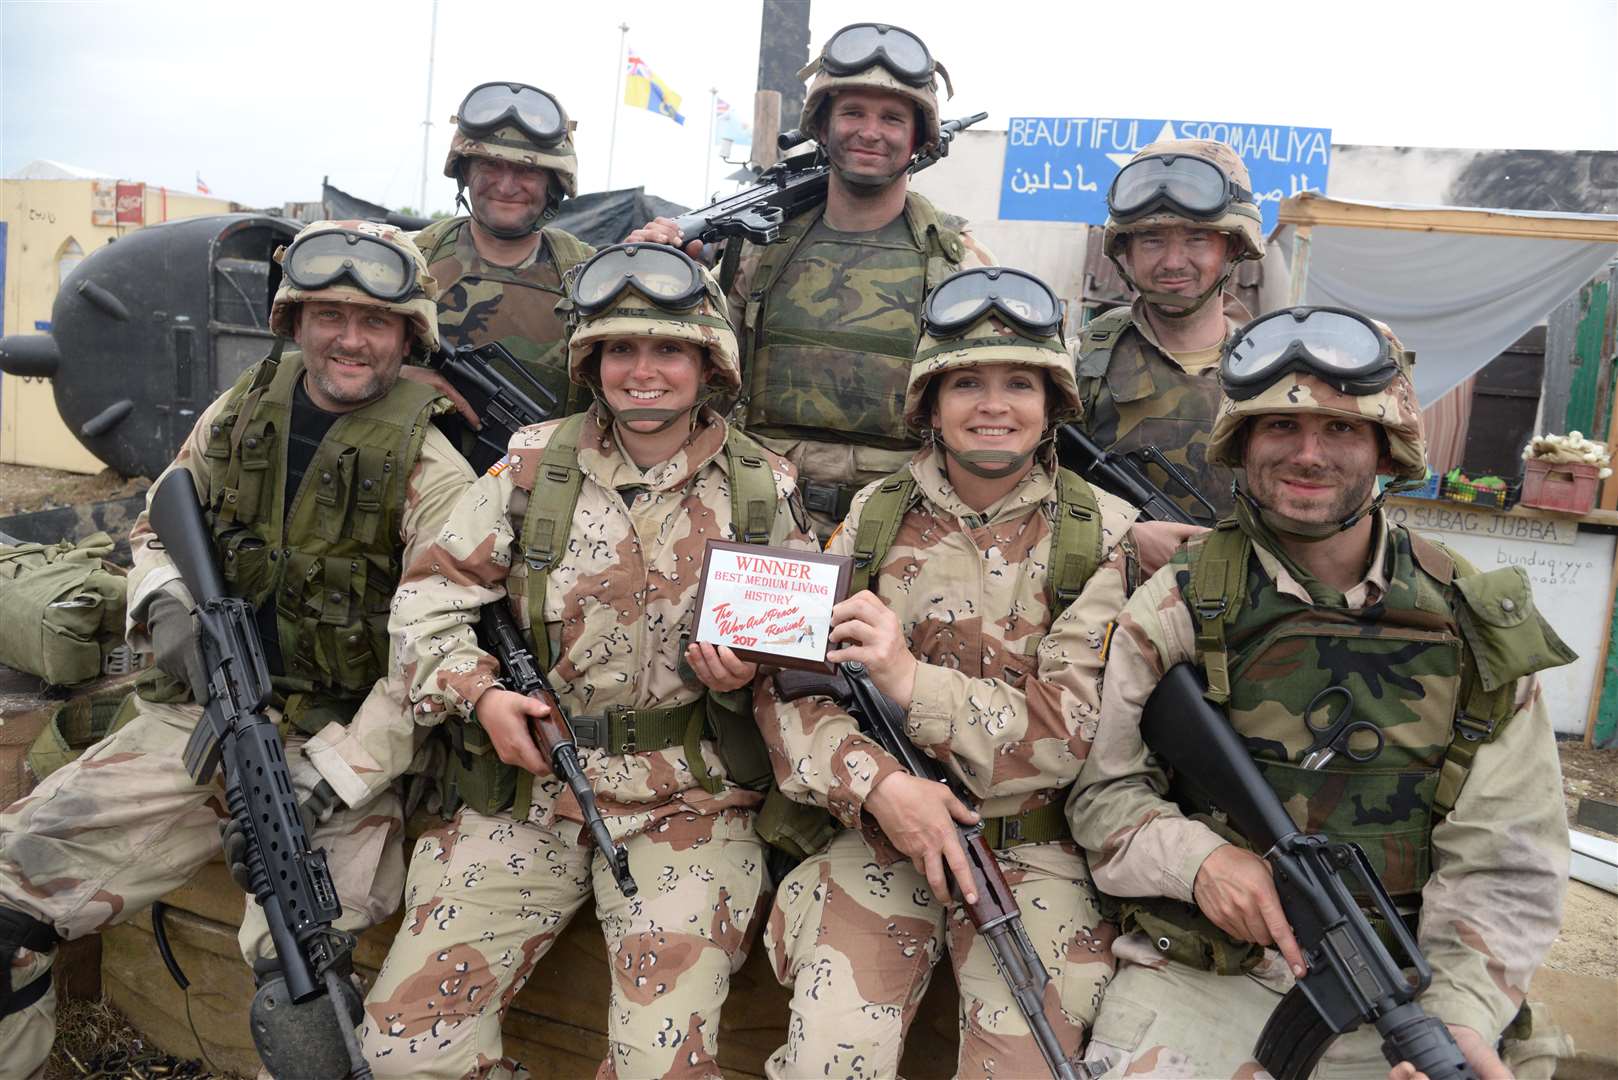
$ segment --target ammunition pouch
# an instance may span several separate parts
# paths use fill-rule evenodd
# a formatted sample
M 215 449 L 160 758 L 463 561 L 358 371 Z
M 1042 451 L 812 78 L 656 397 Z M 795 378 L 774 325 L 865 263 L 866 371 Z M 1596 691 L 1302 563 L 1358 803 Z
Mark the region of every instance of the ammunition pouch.
M 136 713 L 134 702 L 126 687 L 71 700 L 58 706 L 52 713 L 49 721 L 28 749 L 27 759 L 29 770 L 37 781 L 42 781 L 52 773 L 76 759 L 85 751 L 128 722 Z
M 800 478 L 798 484 L 803 506 L 810 512 L 819 513 L 839 522 L 846 518 L 854 497 L 860 489 L 858 486 L 833 483 L 821 483 Z
M 755 821 L 755 830 L 761 839 L 772 848 L 782 852 L 796 862 L 810 857 L 825 849 L 840 828 L 836 819 L 827 811 L 817 806 L 793 801 L 775 786 L 769 790 Z
M 106 560 L 112 553 L 113 541 L 106 532 L 98 532 L 77 543 L 0 545 L 0 662 L 62 686 L 80 683 L 99 677 L 112 653 L 123 644 L 126 585 L 124 571 Z

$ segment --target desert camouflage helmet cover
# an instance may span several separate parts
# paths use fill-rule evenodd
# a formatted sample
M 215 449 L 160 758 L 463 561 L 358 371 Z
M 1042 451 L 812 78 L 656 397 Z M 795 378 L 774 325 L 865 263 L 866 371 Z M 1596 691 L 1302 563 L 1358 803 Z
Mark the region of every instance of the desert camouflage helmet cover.
M 628 288 L 607 308 L 592 315 L 569 312 L 570 321 L 575 323 L 568 341 L 570 379 L 578 385 L 591 386 L 594 373 L 586 362 L 596 353 L 595 344 L 607 339 L 629 337 L 663 337 L 694 342 L 705 349 L 709 360 L 706 382 L 709 386 L 727 392 L 742 387 L 738 343 L 729 321 L 729 308 L 712 273 L 700 266 L 707 293 L 697 305 L 683 311 L 659 307 L 632 288 Z
M 569 119 L 566 134 L 560 143 L 549 148 L 538 145 L 516 125 L 508 125 L 482 135 L 470 135 L 460 128 L 457 117 L 451 117 L 455 127 L 443 171 L 445 176 L 459 180 L 460 161 L 470 157 L 482 157 L 549 169 L 556 179 L 546 199 L 552 207 L 564 197 L 570 198 L 576 195 L 578 166 L 572 135 L 576 124 Z
M 1130 233 L 1169 226 L 1191 226 L 1216 230 L 1236 238 L 1240 245 L 1234 260 L 1263 258 L 1265 247 L 1260 210 L 1254 202 L 1232 202 L 1221 217 L 1208 221 L 1185 218 L 1166 210 L 1120 225 L 1109 215 L 1104 227 L 1104 251 L 1110 258 L 1117 259 L 1122 249 L 1125 237 Z M 1251 192 L 1252 184 L 1247 168 L 1237 153 L 1225 143 L 1209 140 L 1162 140 L 1151 144 L 1136 153 L 1130 161 L 1153 155 L 1179 154 L 1197 158 L 1214 165 L 1228 178 Z
M 1222 396 L 1209 445 L 1209 458 L 1231 467 L 1243 467 L 1244 440 L 1241 434 L 1249 417 L 1275 413 L 1313 413 L 1369 420 L 1380 425 L 1386 433 L 1393 462 L 1392 476 L 1399 480 L 1422 481 L 1427 472 L 1422 414 L 1410 377 L 1411 357 L 1387 325 L 1371 320 L 1387 338 L 1398 362 L 1398 372 L 1383 390 L 1364 395 L 1345 394 L 1318 377 L 1303 371 L 1289 371 L 1255 396 L 1239 401 Z
M 915 151 L 921 153 L 937 148 L 941 138 L 939 102 L 937 96 L 938 76 L 943 78 L 947 97 L 953 97 L 953 89 L 947 70 L 934 59 L 934 75 L 924 87 L 912 86 L 900 80 L 879 63 L 858 72 L 846 75 L 837 75 L 825 69 L 818 56 L 798 72 L 798 79 L 814 76 L 807 90 L 799 122 L 799 129 L 808 135 L 815 130 L 816 115 L 826 101 L 838 91 L 853 89 L 877 90 L 896 94 L 910 100 L 921 112 L 923 130 Z
M 1044 371 L 1059 400 L 1050 412 L 1052 424 L 1079 419 L 1083 411 L 1070 356 L 1059 336 L 1036 336 L 990 312 L 957 337 L 937 338 L 923 331 L 909 376 L 904 403 L 904 419 L 910 430 L 923 435 L 931 426 L 926 390 L 935 376 L 953 369 L 999 364 L 1030 366 Z
M 300 289 L 283 274 L 271 306 L 270 330 L 278 336 L 291 339 L 295 306 L 306 301 L 334 301 L 378 307 L 403 314 L 414 332 L 417 344 L 429 352 L 440 348 L 437 319 L 438 288 L 424 257 L 407 233 L 392 225 L 358 220 L 323 220 L 311 223 L 299 231 L 294 241 L 312 233 L 328 231 L 354 232 L 388 241 L 408 253 L 415 262 L 419 290 L 403 301 L 383 301 L 364 291 L 360 286 L 345 278 L 315 290 Z M 274 252 L 276 262 L 281 264 L 289 244 Z

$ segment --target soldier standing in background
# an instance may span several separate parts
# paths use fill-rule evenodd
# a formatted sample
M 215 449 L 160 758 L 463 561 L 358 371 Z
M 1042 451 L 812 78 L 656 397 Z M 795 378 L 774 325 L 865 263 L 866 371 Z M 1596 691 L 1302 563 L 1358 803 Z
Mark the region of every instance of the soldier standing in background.
M 1495 1050 L 1503 1032 L 1522 1040 L 1533 1022 L 1525 1001 L 1530 979 L 1557 934 L 1569 855 L 1558 757 L 1536 672 L 1574 659 L 1535 609 L 1527 576 L 1518 566 L 1479 573 L 1453 552 L 1387 519 L 1374 488 L 1377 474 L 1418 482 L 1427 470 L 1421 416 L 1402 347 L 1381 325 L 1336 309 L 1299 308 L 1274 313 L 1242 327 L 1220 368 L 1225 393 L 1209 444 L 1210 460 L 1242 470 L 1235 517 L 1190 543 L 1134 594 L 1111 635 L 1099 729 L 1067 812 L 1099 886 L 1122 903 L 1119 970 L 1102 1003 L 1088 1056 L 1111 1058 L 1113 1069 L 1199 1076 L 1250 1075 L 1258 1032 L 1304 965 L 1265 862 L 1201 805 L 1170 801 L 1166 774 L 1141 743 L 1141 709 L 1162 675 L 1178 662 L 1193 661 L 1300 829 L 1359 844 L 1413 929 L 1434 975 L 1419 1004 L 1446 1023 L 1479 1077 L 1509 1076 Z M 1376 1031 L 1366 1027 L 1331 1044 L 1320 1065 L 1332 1076 L 1385 1074 Z M 1352 743 L 1334 747 L 1333 724 L 1361 723 Z
M 1077 377 L 1085 412 L 1084 429 L 1103 447 L 1123 453 L 1154 446 L 1184 473 L 1222 517 L 1232 510 L 1230 470 L 1209 458 L 1207 446 L 1220 393 L 1215 372 L 1225 341 L 1250 314 L 1222 291 L 1240 260 L 1263 258 L 1264 246 L 1260 215 L 1246 167 L 1230 147 L 1214 141 L 1180 140 L 1153 143 L 1134 155 L 1110 187 L 1103 245 L 1127 283 L 1140 294 L 1130 307 L 1106 311 L 1082 328 L 1076 347 Z M 1186 495 L 1154 465 L 1146 465 L 1147 475 L 1200 523 L 1211 524 L 1205 507 Z
M 958 269 L 993 263 L 959 218 L 943 213 L 908 188 L 908 168 L 914 153 L 937 146 L 941 133 L 936 79 L 949 77 L 916 35 L 897 27 L 862 22 L 839 30 L 800 76 L 812 76 L 799 127 L 819 143 L 831 166 L 825 205 L 784 223 L 778 244 L 744 247 L 729 299 L 743 354 L 743 384 L 735 415 L 747 432 L 797 465 L 804 504 L 822 540 L 842 521 L 858 489 L 899 469 L 919 446 L 902 419 L 905 389 L 920 330 L 922 302 L 928 291 Z M 683 240 L 671 219 L 658 219 L 629 238 L 677 244 Z

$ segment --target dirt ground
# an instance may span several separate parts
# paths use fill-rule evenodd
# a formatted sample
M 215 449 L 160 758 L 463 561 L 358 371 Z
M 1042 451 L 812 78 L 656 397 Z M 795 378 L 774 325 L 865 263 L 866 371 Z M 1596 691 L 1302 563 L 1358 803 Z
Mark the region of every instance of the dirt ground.
M 144 479 L 125 477 L 109 468 L 97 474 L 87 475 L 60 470 L 0 463 L 0 517 L 58 506 L 101 501 L 131 495 L 143 490 L 147 483 Z
M 1563 775 L 1564 789 L 1569 825 L 1573 827 L 1580 798 L 1589 798 L 1618 803 L 1618 749 L 1598 749 L 1586 746 L 1581 742 L 1572 741 L 1558 743 Z M 1577 826 L 1591 832 L 1599 832 L 1588 825 Z M 1618 834 L 1602 833 L 1616 838 Z

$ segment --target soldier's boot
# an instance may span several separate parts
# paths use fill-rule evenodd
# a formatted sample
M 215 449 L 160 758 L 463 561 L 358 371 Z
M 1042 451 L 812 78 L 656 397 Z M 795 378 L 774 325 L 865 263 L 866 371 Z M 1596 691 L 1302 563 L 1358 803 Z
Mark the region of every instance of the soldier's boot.
M 42 1074 L 55 1034 L 55 995 L 51 971 L 55 948 L 60 939 L 51 925 L 15 909 L 0 904 L 0 1080 L 20 1080 Z

